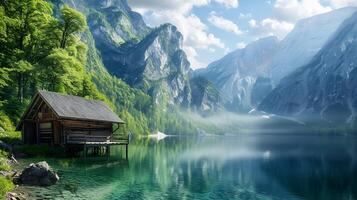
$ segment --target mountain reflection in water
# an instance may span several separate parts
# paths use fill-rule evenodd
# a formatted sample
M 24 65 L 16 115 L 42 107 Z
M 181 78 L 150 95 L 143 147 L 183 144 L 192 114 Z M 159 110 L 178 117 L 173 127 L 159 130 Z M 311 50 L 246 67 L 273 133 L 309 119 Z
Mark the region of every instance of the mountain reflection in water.
M 85 160 L 81 158 L 65 159 L 47 159 L 50 164 L 59 171 L 61 179 L 59 184 L 47 188 L 25 187 L 33 198 L 82 199 L 309 199 L 313 200 L 320 199 L 357 199 L 356 136 L 297 135 L 257 135 L 229 136 L 168 137 L 161 141 L 157 141 L 148 139 L 137 141 L 129 146 L 129 161 L 118 160 L 123 152 L 121 148 L 113 149 L 111 158 L 89 158 Z M 37 161 L 41 158 L 23 160 L 24 164 Z

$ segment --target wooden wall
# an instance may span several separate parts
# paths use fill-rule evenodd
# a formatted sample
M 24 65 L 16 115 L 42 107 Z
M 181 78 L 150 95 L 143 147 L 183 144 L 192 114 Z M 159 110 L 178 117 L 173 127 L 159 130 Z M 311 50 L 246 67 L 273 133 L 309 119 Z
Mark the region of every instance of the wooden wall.
M 63 129 L 66 134 L 80 134 L 93 135 L 110 136 L 112 133 L 112 123 L 96 122 L 85 121 L 64 120 L 62 123 Z
M 35 122 L 31 121 L 24 121 L 24 123 L 22 129 L 23 135 L 22 135 L 24 143 L 27 144 L 36 144 L 37 142 L 36 124 Z
M 93 121 L 75 120 L 63 120 L 59 119 L 53 111 L 46 104 L 42 102 L 37 111 L 36 115 L 34 115 L 34 119 L 25 121 L 22 128 L 23 134 L 23 139 L 24 143 L 29 144 L 35 144 L 40 143 L 44 144 L 59 145 L 65 143 L 67 134 L 80 134 L 100 136 L 108 136 L 112 135 L 112 123 L 106 122 Z M 39 129 L 45 125 L 46 125 L 47 129 Z M 52 135 L 50 139 L 48 139 L 48 135 Z M 50 127 L 48 123 L 52 123 Z M 42 132 L 39 130 L 43 130 Z

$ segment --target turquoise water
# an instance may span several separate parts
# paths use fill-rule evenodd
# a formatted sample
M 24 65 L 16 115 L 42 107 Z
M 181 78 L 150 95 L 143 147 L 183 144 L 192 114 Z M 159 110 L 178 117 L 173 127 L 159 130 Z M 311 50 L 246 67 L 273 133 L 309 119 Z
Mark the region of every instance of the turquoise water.
M 24 187 L 33 199 L 161 199 L 246 199 L 250 200 L 267 199 L 301 199 L 322 200 L 335 199 L 340 200 L 357 199 L 357 180 L 356 137 L 348 136 L 319 136 L 297 135 L 293 136 L 273 135 L 251 135 L 247 136 L 214 136 L 192 137 L 169 137 L 160 141 L 147 139 L 139 140 L 129 146 L 129 161 L 122 160 L 124 153 L 122 148 L 113 148 L 110 158 L 104 157 L 98 158 L 46 159 L 52 167 L 58 171 L 60 178 L 59 184 L 46 188 L 36 187 Z M 39 158 L 20 160 L 24 165 L 44 159 Z

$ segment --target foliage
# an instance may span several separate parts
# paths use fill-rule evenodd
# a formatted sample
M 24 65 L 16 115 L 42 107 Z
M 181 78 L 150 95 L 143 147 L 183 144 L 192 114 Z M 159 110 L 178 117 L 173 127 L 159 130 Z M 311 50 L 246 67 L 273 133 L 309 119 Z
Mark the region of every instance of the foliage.
M 7 161 L 8 154 L 7 152 L 0 149 L 0 171 L 7 171 L 11 169 L 11 168 Z
M 77 33 L 79 33 L 84 30 L 87 24 L 86 25 L 86 20 L 84 16 L 79 12 L 73 9 L 66 5 L 64 5 L 61 10 L 60 27 L 61 27 L 62 35 L 60 45 L 61 48 L 66 48 L 67 44 L 68 41 Z
M 0 198 L 4 198 L 5 200 L 5 197 L 6 193 L 14 189 L 15 187 L 11 180 L 7 179 L 8 178 L 2 177 L 0 175 Z
M 123 132 L 131 132 L 135 134 L 147 134 L 152 130 L 158 130 L 163 131 L 170 130 L 176 133 L 186 133 L 194 130 L 193 126 L 185 120 L 178 118 L 177 109 L 173 107 L 169 109 L 167 104 L 157 105 L 151 96 L 140 90 L 131 87 L 121 80 L 109 74 L 103 65 L 101 58 L 97 53 L 94 40 L 87 26 L 86 17 L 81 13 L 66 5 L 56 9 L 56 18 L 53 13 L 53 5 L 44 0 L 20 0 L 16 1 L 0 1 L 0 15 L 2 19 L 0 23 L 0 46 L 5 47 L 0 49 L 0 124 L 6 131 L 7 137 L 14 138 L 19 138 L 18 133 L 14 131 L 13 124 L 17 124 L 20 118 L 34 95 L 39 89 L 81 96 L 85 98 L 103 100 L 126 122 Z M 54 6 L 62 6 L 59 2 Z
M 6 116 L 11 116 L 12 123 L 17 123 L 20 117 L 38 89 L 42 89 L 104 100 L 105 98 L 90 81 L 92 76 L 86 72 L 85 68 L 87 60 L 87 46 L 80 41 L 80 33 L 87 28 L 85 17 L 79 12 L 67 6 L 62 7 L 59 19 L 55 18 L 52 13 L 52 5 L 44 0 L 20 0 L 18 1 L 1 1 L 0 6 L 0 14 L 4 19 L 0 25 L 0 34 L 5 37 L 0 38 L 0 45 L 5 48 L 0 48 L 0 72 L 4 72 L 0 74 L 0 105 L 1 117 Z
M 20 139 L 20 133 L 16 131 L 15 132 L 15 127 L 14 127 L 12 122 L 9 117 L 4 114 L 4 113 L 0 111 L 0 140 L 6 143 L 8 143 L 10 144 Z

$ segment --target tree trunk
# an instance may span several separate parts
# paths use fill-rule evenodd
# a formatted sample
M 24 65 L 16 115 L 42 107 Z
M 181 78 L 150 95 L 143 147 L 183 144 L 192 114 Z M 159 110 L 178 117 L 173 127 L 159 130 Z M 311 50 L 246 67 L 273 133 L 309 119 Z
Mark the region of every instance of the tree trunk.
M 66 47 L 67 33 L 67 28 L 65 27 L 63 31 L 62 36 L 60 43 L 60 48 L 64 48 L 63 49 Z
M 23 102 L 24 90 L 23 78 L 24 78 L 22 73 L 19 73 L 18 76 L 18 100 L 21 102 Z

